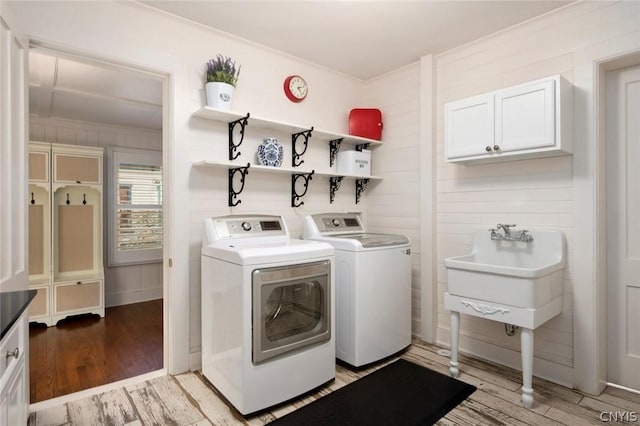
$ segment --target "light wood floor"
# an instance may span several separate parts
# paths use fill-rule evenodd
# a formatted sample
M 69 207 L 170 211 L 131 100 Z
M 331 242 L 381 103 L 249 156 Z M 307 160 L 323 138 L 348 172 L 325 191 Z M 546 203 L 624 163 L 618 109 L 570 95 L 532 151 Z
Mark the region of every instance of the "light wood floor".
M 337 365 L 336 381 L 316 392 L 257 416 L 244 418 L 224 402 L 199 373 L 188 373 L 175 376 L 166 376 L 30 414 L 29 425 L 164 425 L 263 425 L 345 385 L 381 367 L 377 365 L 369 369 L 356 372 Z M 519 371 L 461 355 L 460 364 L 460 379 L 477 387 L 477 391 L 439 421 L 439 425 L 602 425 L 601 412 L 634 413 L 640 417 L 640 395 L 608 387 L 600 396 L 592 396 L 539 379 L 534 378 L 535 403 L 531 410 L 523 408 L 520 402 L 521 375 Z M 436 354 L 439 347 L 417 341 L 400 357 L 448 375 L 448 358 Z M 606 424 L 640 424 L 640 420 L 629 422 L 609 422 Z
M 162 312 L 163 300 L 159 299 L 145 302 L 107 308 L 104 319 L 95 315 L 65 319 L 52 328 L 31 323 L 29 328 L 30 360 L 30 400 L 34 403 L 125 379 L 161 369 L 163 362 L 163 335 Z

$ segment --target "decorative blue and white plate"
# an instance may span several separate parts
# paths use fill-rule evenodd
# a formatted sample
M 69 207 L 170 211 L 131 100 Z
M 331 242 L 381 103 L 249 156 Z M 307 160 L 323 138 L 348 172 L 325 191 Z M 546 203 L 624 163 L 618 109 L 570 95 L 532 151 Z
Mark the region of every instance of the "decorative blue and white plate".
M 264 138 L 262 144 L 258 147 L 257 154 L 258 161 L 260 165 L 274 167 L 280 167 L 282 163 L 283 159 L 283 147 L 279 144 L 275 138 Z

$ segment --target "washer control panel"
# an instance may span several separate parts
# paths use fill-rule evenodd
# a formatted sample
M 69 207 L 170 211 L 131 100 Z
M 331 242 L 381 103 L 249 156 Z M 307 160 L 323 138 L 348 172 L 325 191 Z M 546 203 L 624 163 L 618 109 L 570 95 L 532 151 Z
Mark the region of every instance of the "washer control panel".
M 355 214 L 325 214 L 313 215 L 313 219 L 320 232 L 337 232 L 341 231 L 356 232 L 363 232 L 364 228 L 361 222 L 359 215 L 354 213 Z
M 208 241 L 233 238 L 254 237 L 288 236 L 288 232 L 283 220 L 280 216 L 224 216 L 220 217 L 208 218 L 205 222 L 205 235 Z

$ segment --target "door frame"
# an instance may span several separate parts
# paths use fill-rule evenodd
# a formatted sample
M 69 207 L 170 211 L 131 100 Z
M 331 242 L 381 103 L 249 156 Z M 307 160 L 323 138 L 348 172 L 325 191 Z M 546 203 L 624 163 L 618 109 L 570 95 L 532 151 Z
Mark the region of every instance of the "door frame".
M 132 63 L 126 60 L 106 56 L 95 51 L 80 52 L 69 49 L 52 42 L 31 38 L 29 42 L 29 48 L 36 47 L 58 52 L 80 60 L 84 59 L 113 66 L 127 68 L 147 74 L 162 81 L 162 122 L 163 214 L 164 220 L 163 231 L 163 368 L 156 371 L 80 392 L 92 395 L 92 389 L 105 390 L 135 381 L 136 377 L 142 380 L 159 375 L 180 373 L 188 370 L 189 361 L 188 344 L 189 329 L 187 321 L 180 321 L 181 316 L 174 313 L 188 311 L 188 301 L 182 298 L 183 289 L 176 285 L 176 268 L 173 259 L 182 257 L 172 255 L 180 251 L 176 249 L 176 236 L 182 232 L 175 224 L 175 218 L 183 217 L 184 213 L 176 210 L 180 204 L 175 202 L 176 194 L 175 163 L 173 111 L 175 84 L 175 64 L 164 64 L 164 69 L 154 64 L 148 66 Z M 54 400 L 45 400 L 43 404 Z
M 607 369 L 607 360 L 608 354 L 606 333 L 608 316 L 606 295 L 608 286 L 607 263 L 607 197 L 606 185 L 607 181 L 606 152 L 607 125 L 606 121 L 607 105 L 607 95 L 606 86 L 608 73 L 632 66 L 640 66 L 640 49 L 602 61 L 597 63 L 596 75 L 597 93 L 598 98 L 596 106 L 597 111 L 596 158 L 596 195 L 599 200 L 596 206 L 597 230 L 597 257 L 598 273 L 596 277 L 598 284 L 596 288 L 597 296 L 598 312 L 602 312 L 600 324 L 601 331 L 599 341 L 602 355 L 601 364 L 602 379 L 605 385 L 621 388 L 622 386 L 609 382 L 609 377 Z

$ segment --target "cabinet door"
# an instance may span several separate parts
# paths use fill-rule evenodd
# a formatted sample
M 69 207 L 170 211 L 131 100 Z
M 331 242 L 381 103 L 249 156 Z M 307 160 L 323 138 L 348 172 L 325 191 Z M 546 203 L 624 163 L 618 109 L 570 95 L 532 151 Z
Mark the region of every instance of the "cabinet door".
M 30 304 L 28 308 L 29 318 L 30 321 L 37 321 L 44 318 L 46 323 L 49 317 L 50 297 L 50 286 L 43 286 L 41 287 L 30 287 L 30 289 L 36 290 L 37 294 Z
M 49 153 L 44 151 L 37 151 L 29 151 L 28 158 L 28 163 L 29 169 L 28 173 L 29 177 L 29 181 L 34 182 L 49 182 Z
M 447 159 L 483 154 L 491 151 L 494 144 L 494 97 L 492 93 L 454 101 L 445 105 L 445 147 Z
M 553 146 L 555 142 L 555 80 L 545 80 L 522 85 L 496 92 L 496 140 L 497 152 L 504 151 L 504 152 Z
M 54 172 L 53 181 L 59 183 L 74 183 L 97 184 L 101 183 L 102 177 L 102 158 L 99 156 L 54 152 L 53 168 Z
M 91 280 L 87 281 L 80 281 L 54 284 L 54 317 L 66 314 L 96 312 L 102 310 L 101 316 L 104 316 L 103 293 L 103 284 L 102 280 Z
M 24 357 L 22 357 L 19 364 L 12 377 L 9 381 L 5 389 L 2 393 L 0 405 L 2 408 L 0 410 L 5 412 L 7 421 L 1 425 L 26 425 L 28 418 L 28 410 L 27 393 L 25 377 L 25 364 Z

